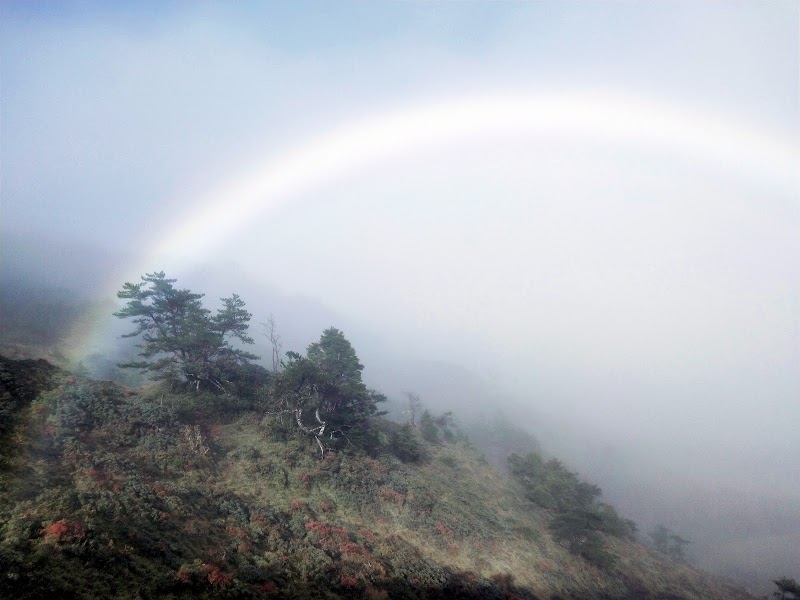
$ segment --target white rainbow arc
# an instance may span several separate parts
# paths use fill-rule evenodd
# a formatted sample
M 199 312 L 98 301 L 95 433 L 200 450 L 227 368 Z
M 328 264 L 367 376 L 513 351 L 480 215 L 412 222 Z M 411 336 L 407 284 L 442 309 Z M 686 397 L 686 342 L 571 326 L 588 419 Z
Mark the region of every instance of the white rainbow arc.
M 797 141 L 721 119 L 714 115 L 623 94 L 593 91 L 550 93 L 500 93 L 465 96 L 408 106 L 348 123 L 232 179 L 202 200 L 192 216 L 179 227 L 172 223 L 149 257 L 151 270 L 153 259 L 202 258 L 210 249 L 276 207 L 337 178 L 397 156 L 445 142 L 495 136 L 539 137 L 618 144 L 634 148 L 654 149 L 700 161 L 742 177 L 797 192 L 800 175 Z
M 630 95 L 600 91 L 571 91 L 556 92 L 522 91 L 461 96 L 407 105 L 344 124 L 276 157 L 268 157 L 197 201 L 190 218 L 168 224 L 144 258 L 113 276 L 106 293 L 112 297 L 125 281 L 137 281 L 143 273 L 162 269 L 175 276 L 186 262 L 199 263 L 218 245 L 275 208 L 336 179 L 410 152 L 456 141 L 471 142 L 486 136 L 563 140 L 573 143 L 599 142 L 639 149 L 661 151 L 669 155 L 692 159 L 750 181 L 790 193 L 795 200 L 800 189 L 800 153 L 797 140 L 727 120 L 715 115 Z M 69 343 L 77 356 L 103 344 L 101 339 L 112 317 L 74 327 Z

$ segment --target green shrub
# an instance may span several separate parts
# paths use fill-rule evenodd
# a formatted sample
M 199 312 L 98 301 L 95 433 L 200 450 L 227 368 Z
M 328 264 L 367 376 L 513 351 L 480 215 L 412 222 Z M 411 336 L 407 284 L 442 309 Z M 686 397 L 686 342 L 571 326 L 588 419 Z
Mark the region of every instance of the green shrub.
M 605 545 L 599 533 L 602 522 L 602 516 L 594 510 L 580 509 L 574 509 L 559 514 L 554 518 L 550 528 L 555 539 L 566 543 L 572 553 L 576 554 L 601 567 L 607 567 L 613 565 L 614 557 L 605 550 Z
M 555 539 L 566 544 L 572 553 L 581 556 L 596 565 L 604 568 L 612 565 L 616 558 L 606 551 L 602 533 L 633 540 L 638 528 L 633 521 L 620 517 L 612 506 L 598 501 L 601 491 L 599 487 L 591 483 L 580 481 L 576 473 L 571 472 L 559 461 L 553 458 L 545 463 L 537 453 L 530 453 L 523 457 L 514 453 L 508 458 L 509 471 L 524 486 L 527 499 L 541 507 L 555 511 L 556 515 L 551 523 L 550 529 Z
M 792 578 L 783 577 L 772 582 L 778 587 L 778 591 L 773 593 L 774 597 L 780 600 L 796 600 L 800 599 L 800 584 Z
M 422 436 L 426 441 L 433 443 L 439 442 L 440 437 L 439 432 L 434 419 L 430 412 L 426 409 L 420 417 L 419 424 L 419 429 Z
M 547 488 L 547 487 L 541 484 L 535 484 L 530 490 L 527 495 L 528 500 L 544 508 L 553 509 L 557 507 L 557 503 L 555 499 Z
M 392 437 L 391 444 L 391 450 L 393 454 L 405 462 L 418 462 L 423 459 L 424 453 L 413 427 L 408 423 L 399 427 Z
M 65 432 L 76 433 L 81 430 L 85 430 L 113 419 L 116 415 L 116 408 L 117 400 L 109 389 L 102 389 L 101 385 L 85 382 L 69 382 L 56 399 L 56 416 L 60 425 Z

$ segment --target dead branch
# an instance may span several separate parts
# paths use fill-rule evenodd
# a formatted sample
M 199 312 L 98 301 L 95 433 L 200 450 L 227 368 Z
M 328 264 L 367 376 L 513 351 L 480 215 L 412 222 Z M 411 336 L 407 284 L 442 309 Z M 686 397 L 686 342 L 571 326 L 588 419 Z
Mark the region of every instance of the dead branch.
M 313 436 L 319 447 L 321 452 L 321 458 L 324 458 L 325 449 L 321 439 L 324 435 L 327 423 L 320 418 L 319 409 L 315 410 L 315 415 L 317 422 L 321 424 L 316 427 L 306 427 L 302 421 L 302 416 L 303 408 L 298 408 L 294 411 L 298 426 L 306 433 Z

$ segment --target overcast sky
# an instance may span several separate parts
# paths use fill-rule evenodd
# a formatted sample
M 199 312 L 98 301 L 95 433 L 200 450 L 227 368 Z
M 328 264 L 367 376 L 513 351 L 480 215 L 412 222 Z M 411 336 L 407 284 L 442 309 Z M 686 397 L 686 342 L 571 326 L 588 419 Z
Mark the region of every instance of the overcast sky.
M 446 360 L 469 367 L 541 413 L 564 419 L 602 439 L 623 440 L 677 471 L 746 491 L 749 497 L 800 498 L 800 442 L 800 203 L 796 175 L 800 118 L 797 2 L 276 3 L 4 2 L 0 6 L 0 145 L 3 232 L 45 239 L 76 239 L 133 257 L 131 264 L 108 275 L 108 290 L 119 288 L 121 273 L 164 268 L 173 276 L 208 260 L 236 263 L 247 276 L 289 294 L 311 297 L 384 337 L 386 344 L 428 360 Z M 286 187 L 245 201 L 237 183 L 286 176 Z

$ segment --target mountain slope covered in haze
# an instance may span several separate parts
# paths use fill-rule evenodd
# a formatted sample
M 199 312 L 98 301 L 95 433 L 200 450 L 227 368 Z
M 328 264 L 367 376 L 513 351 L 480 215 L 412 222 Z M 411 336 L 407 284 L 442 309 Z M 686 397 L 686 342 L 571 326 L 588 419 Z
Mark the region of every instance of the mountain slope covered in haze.
M 289 434 L 279 418 L 266 414 L 258 399 L 217 394 L 177 394 L 160 385 L 134 389 L 78 377 L 42 362 L 2 359 L 3 410 L 2 446 L 3 466 L 0 484 L 0 596 L 18 598 L 60 597 L 415 598 L 747 598 L 751 597 L 681 562 L 675 562 L 627 539 L 603 535 L 606 548 L 615 560 L 600 566 L 572 553 L 550 534 L 556 513 L 531 503 L 523 485 L 493 469 L 462 435 L 452 431 L 433 440 L 378 416 L 374 422 L 377 444 L 371 451 L 344 447 L 321 460 L 312 440 Z

